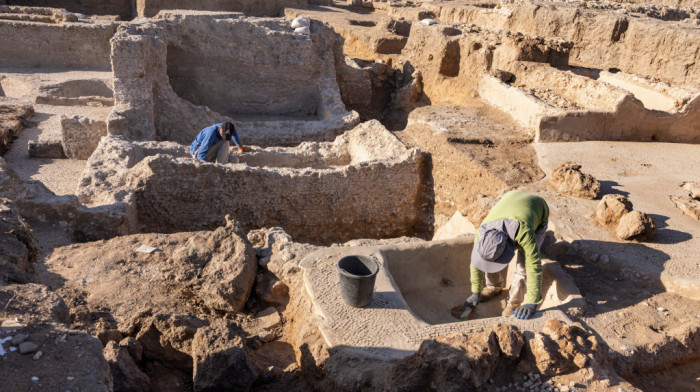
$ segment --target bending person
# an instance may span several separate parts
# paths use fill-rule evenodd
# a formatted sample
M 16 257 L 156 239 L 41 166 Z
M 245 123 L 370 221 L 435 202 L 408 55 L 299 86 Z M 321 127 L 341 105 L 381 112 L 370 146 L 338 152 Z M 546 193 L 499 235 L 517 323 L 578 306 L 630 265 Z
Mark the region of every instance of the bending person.
M 224 164 L 228 163 L 230 145 L 229 141 L 232 139 L 240 151 L 246 151 L 248 148 L 242 145 L 234 126 L 231 122 L 224 122 L 207 127 L 200 132 L 192 143 L 189 151 L 195 159 L 207 162 L 214 162 Z
M 542 275 L 542 263 L 539 249 L 544 239 L 549 216 L 549 209 L 545 200 L 540 197 L 516 190 L 507 193 L 497 202 L 479 227 L 471 257 L 471 278 L 472 294 L 465 303 L 465 312 L 474 311 L 478 302 L 484 302 L 500 294 L 505 285 L 507 274 L 507 268 L 517 250 L 516 266 L 509 294 L 509 301 L 502 315 L 513 314 L 516 318 L 525 319 L 533 316 L 537 307 L 542 301 L 541 287 Z

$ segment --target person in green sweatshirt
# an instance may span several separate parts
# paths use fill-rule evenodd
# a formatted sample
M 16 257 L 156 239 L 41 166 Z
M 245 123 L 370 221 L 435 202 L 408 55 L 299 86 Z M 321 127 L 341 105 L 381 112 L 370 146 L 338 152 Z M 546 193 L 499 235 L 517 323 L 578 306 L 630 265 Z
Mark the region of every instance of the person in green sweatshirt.
M 516 190 L 507 193 L 497 202 L 479 227 L 471 256 L 470 270 L 472 294 L 465 303 L 465 313 L 476 310 L 476 305 L 500 294 L 505 285 L 507 268 L 517 251 L 516 266 L 509 293 L 509 300 L 503 315 L 511 314 L 520 319 L 527 319 L 533 316 L 537 306 L 543 301 L 541 292 L 542 268 L 540 249 L 547 228 L 549 209 L 545 200 L 537 196 Z

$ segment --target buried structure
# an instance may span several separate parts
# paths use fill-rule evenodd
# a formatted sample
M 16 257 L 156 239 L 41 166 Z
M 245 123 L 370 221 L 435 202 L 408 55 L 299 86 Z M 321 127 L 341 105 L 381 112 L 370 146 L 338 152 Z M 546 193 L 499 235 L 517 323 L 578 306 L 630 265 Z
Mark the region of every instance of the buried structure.
M 376 120 L 367 122 L 340 136 L 333 142 L 306 142 L 296 147 L 255 148 L 250 152 L 236 156 L 239 164 L 215 165 L 194 161 L 185 147 L 171 142 L 132 142 L 110 137 L 103 138 L 97 150 L 89 160 L 79 186 L 78 199 L 89 206 L 120 206 L 125 216 L 121 232 L 175 232 L 187 227 L 191 230 L 213 228 L 222 224 L 225 214 L 233 214 L 246 229 L 269 226 L 280 226 L 303 241 L 327 243 L 361 237 L 382 238 L 414 234 L 420 225 L 422 205 L 420 179 L 421 157 L 417 149 L 408 149 Z
M 362 9 L 334 1 L 303 0 L 172 2 L 144 0 L 91 3 L 64 0 L 68 10 L 0 5 L 0 199 L 0 379 L 13 381 L 12 390 L 199 391 L 209 390 L 566 391 L 697 390 L 700 352 L 700 310 L 698 277 L 697 175 L 689 164 L 698 154 L 698 8 L 687 7 L 600 3 L 438 1 L 364 2 Z M 469 262 L 475 228 L 504 191 L 516 188 L 542 196 L 550 206 L 549 232 L 543 246 L 543 301 L 532 320 L 503 315 L 506 293 L 479 305 L 475 319 L 457 320 L 452 311 L 470 295 Z M 231 120 L 249 151 L 234 151 L 226 165 L 195 161 L 186 148 L 202 127 Z M 343 303 L 337 261 L 358 255 L 375 261 L 378 268 L 371 300 L 361 308 Z M 596 222 L 597 201 L 624 200 L 654 229 L 641 237 L 619 236 L 613 225 Z

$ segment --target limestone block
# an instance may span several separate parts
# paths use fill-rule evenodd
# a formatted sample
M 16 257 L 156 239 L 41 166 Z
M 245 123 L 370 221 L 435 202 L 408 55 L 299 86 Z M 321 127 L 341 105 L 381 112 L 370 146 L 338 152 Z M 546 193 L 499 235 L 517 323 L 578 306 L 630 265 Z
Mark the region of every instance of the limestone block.
M 107 126 L 106 122 L 89 118 L 77 116 L 72 117 L 62 116 L 61 121 L 61 127 L 63 151 L 68 158 L 85 160 L 89 158 L 97 146 L 102 136 L 107 135 Z
M 581 165 L 570 162 L 565 162 L 550 173 L 549 184 L 551 188 L 560 193 L 587 199 L 596 199 L 601 189 L 600 184 L 593 176 L 580 172 Z
M 595 218 L 596 221 L 602 224 L 615 224 L 619 222 L 623 215 L 633 210 L 633 206 L 630 200 L 625 196 L 617 194 L 606 194 L 601 200 L 596 209 Z
M 231 325 L 229 321 L 217 319 L 209 326 L 198 329 L 192 341 L 192 354 L 194 366 L 193 377 L 195 391 L 231 390 L 242 391 L 248 391 L 257 378 L 257 373 L 248 355 L 245 340 L 235 332 L 235 327 Z
M 625 240 L 648 241 L 652 240 L 656 230 L 656 227 L 651 218 L 644 213 L 639 211 L 633 211 L 623 215 L 617 229 L 617 236 L 621 239 Z

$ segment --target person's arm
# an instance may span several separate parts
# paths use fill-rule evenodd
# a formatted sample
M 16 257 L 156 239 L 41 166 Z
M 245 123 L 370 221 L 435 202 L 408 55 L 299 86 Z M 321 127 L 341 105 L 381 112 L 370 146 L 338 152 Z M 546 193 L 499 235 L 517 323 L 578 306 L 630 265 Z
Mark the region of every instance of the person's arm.
M 234 129 L 232 134 L 232 138 L 234 142 L 238 148 L 242 148 L 243 146 L 240 140 L 236 130 Z
M 484 286 L 484 272 L 478 270 L 472 263 L 470 266 L 470 273 L 471 289 L 472 293 L 481 293 Z
M 525 255 L 526 284 L 527 290 L 525 304 L 540 304 L 542 301 L 541 289 L 542 273 L 542 267 L 541 256 L 537 244 L 535 233 L 532 228 L 526 227 L 522 225 L 516 238 L 516 243 L 523 251 Z

